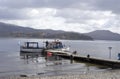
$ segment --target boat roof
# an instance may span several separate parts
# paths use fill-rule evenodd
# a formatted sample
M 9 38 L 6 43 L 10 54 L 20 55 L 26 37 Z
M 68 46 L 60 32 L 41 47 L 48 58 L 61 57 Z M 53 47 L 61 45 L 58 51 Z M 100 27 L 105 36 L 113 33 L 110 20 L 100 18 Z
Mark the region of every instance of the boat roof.
M 39 42 L 24 42 L 26 43 L 37 44 Z

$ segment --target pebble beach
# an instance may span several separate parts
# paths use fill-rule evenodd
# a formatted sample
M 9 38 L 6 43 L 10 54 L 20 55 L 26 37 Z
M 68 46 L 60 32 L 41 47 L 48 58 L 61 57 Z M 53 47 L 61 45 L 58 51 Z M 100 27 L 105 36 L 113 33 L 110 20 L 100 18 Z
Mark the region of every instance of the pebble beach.
M 113 69 L 112 71 L 98 72 L 92 72 L 81 74 L 71 74 L 67 75 L 53 76 L 25 76 L 27 77 L 14 76 L 0 77 L 0 79 L 120 79 L 120 71 L 119 70 L 115 70 L 115 72 Z

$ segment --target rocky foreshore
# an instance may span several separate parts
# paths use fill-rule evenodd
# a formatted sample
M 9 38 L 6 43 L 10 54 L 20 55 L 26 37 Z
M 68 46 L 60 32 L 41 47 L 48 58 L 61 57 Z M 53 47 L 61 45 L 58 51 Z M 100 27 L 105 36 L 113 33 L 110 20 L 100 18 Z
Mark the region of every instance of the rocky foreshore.
M 92 72 L 88 73 L 80 74 L 74 75 L 76 74 L 71 75 L 70 73 L 70 75 L 66 75 L 54 76 L 22 76 L 24 77 L 17 76 L 12 76 L 4 77 L 0 77 L 0 79 L 120 79 L 120 72 L 118 69 L 117 72 L 115 71 L 99 72 L 95 73 L 97 72 L 91 73 Z

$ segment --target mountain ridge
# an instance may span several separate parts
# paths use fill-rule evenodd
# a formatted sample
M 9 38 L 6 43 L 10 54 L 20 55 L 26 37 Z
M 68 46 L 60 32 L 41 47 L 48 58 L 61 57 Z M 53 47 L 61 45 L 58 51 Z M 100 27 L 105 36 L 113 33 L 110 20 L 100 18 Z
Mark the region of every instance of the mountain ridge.
M 60 39 L 64 39 L 75 40 L 94 40 L 92 39 L 97 40 L 114 40 L 119 41 L 120 39 L 120 34 L 112 32 L 108 30 L 96 30 L 91 32 L 85 33 L 72 32 L 68 32 L 60 30 L 55 30 L 47 29 L 41 30 L 43 29 L 34 29 L 29 27 L 25 27 L 11 24 L 4 23 L 0 22 L 0 37 L 20 37 L 35 38 L 48 38 L 53 39 L 51 38 L 58 39 L 56 38 Z
M 60 39 L 64 39 L 77 40 L 93 40 L 91 37 L 86 35 L 74 32 L 68 32 L 60 30 L 54 30 L 48 29 L 44 30 L 40 29 L 35 29 L 27 27 L 18 26 L 16 25 L 8 24 L 0 22 L 0 37 L 21 37 L 36 38 L 51 38 L 49 39 L 53 38 L 56 39 L 56 38 Z
M 87 35 L 91 37 L 96 40 L 114 40 L 119 41 L 120 39 L 120 34 L 112 32 L 108 30 L 97 30 L 87 33 L 84 34 Z

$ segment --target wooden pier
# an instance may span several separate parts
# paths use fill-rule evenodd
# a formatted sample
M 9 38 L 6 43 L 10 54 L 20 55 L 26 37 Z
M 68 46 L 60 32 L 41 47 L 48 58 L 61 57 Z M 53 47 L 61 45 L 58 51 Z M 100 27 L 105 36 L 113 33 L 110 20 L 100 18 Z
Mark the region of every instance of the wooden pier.
M 99 65 L 106 66 L 112 68 L 120 68 L 120 61 L 118 60 L 106 59 L 102 59 L 88 56 L 84 57 L 86 56 L 76 55 L 75 55 L 69 52 L 65 52 L 52 50 L 47 50 L 45 51 L 50 52 L 57 55 L 67 59 L 70 59 L 72 63 L 72 59 L 73 60 L 85 63 L 89 63 Z

